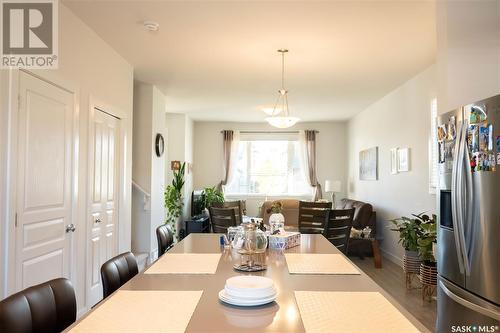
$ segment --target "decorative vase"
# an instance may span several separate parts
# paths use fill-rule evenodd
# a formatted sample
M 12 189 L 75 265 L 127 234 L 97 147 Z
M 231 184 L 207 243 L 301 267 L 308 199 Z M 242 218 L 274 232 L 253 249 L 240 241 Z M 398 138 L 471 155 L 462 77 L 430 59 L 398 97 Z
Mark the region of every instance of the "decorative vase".
M 269 218 L 269 222 L 271 229 L 272 230 L 270 230 L 272 234 L 276 231 L 283 229 L 284 229 L 285 219 L 283 214 L 281 213 L 272 213 Z
M 422 284 L 422 301 L 428 300 L 426 301 L 431 301 L 434 292 L 436 288 L 437 282 L 437 267 L 435 262 L 422 262 L 420 266 L 420 281 Z

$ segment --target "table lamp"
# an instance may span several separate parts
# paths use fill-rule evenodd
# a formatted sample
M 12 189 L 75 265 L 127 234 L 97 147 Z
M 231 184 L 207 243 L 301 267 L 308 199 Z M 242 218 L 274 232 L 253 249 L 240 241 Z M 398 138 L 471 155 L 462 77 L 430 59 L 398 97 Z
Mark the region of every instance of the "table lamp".
M 335 193 L 337 193 L 341 191 L 341 181 L 336 181 L 326 180 L 325 183 L 325 193 L 331 193 L 332 208 L 336 209 L 335 197 Z

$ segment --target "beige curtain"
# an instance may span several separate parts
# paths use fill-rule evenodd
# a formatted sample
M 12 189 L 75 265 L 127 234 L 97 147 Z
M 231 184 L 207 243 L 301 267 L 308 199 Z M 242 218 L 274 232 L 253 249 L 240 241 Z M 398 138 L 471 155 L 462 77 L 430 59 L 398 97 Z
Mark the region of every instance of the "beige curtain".
M 299 132 L 299 136 L 301 152 L 301 161 L 302 169 L 304 176 L 306 180 L 313 189 L 313 200 L 316 201 L 322 198 L 322 193 L 321 186 L 317 178 L 316 169 L 316 130 L 305 130 Z
M 235 158 L 239 140 L 239 132 L 231 130 L 222 130 L 223 140 L 223 163 L 222 168 L 223 172 L 221 181 L 218 185 L 218 190 L 223 191 L 225 186 L 231 183 L 236 158 Z

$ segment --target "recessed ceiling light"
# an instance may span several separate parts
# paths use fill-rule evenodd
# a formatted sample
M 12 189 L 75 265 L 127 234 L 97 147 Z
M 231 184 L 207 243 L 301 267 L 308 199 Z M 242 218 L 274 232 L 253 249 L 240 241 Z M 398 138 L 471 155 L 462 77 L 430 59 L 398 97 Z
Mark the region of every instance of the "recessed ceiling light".
M 159 23 L 154 21 L 144 21 L 143 24 L 146 29 L 150 31 L 158 31 L 159 29 Z

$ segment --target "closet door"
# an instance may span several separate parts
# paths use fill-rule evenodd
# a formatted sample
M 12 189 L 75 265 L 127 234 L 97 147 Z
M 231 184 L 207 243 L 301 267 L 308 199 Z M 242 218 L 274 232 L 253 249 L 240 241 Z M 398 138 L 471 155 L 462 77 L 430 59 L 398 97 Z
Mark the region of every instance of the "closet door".
M 71 278 L 70 266 L 72 253 L 71 245 L 77 231 L 75 226 L 76 222 L 72 220 L 72 191 L 74 179 L 72 179 L 73 143 L 74 130 L 73 126 L 74 108 L 74 94 L 24 72 L 20 72 L 19 85 L 19 97 L 17 163 L 16 210 L 16 289 L 18 290 L 59 277 Z
M 91 145 L 90 158 L 91 191 L 89 224 L 91 228 L 89 252 L 89 281 L 89 305 L 92 306 L 102 299 L 102 289 L 100 273 L 100 268 L 103 263 L 117 254 L 117 232 L 118 204 L 117 195 L 119 151 L 119 119 L 112 116 L 98 109 L 93 109 L 90 141 Z

